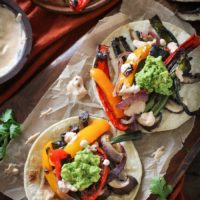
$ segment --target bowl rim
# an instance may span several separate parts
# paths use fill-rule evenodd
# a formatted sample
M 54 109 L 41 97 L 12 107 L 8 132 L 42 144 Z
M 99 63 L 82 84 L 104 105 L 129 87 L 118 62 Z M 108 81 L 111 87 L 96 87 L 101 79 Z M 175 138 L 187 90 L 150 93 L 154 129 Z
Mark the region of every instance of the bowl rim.
M 16 75 L 17 75 L 19 71 L 21 71 L 25 64 L 31 51 L 32 47 L 32 30 L 31 25 L 25 13 L 16 3 L 11 0 L 0 0 L 0 4 L 3 5 L 7 6 L 11 11 L 16 14 L 21 13 L 22 15 L 22 25 L 23 23 L 26 38 L 25 47 L 22 57 L 16 65 L 14 65 L 10 71 L 1 77 L 0 78 L 0 84 L 2 84 L 6 82 L 12 78 Z

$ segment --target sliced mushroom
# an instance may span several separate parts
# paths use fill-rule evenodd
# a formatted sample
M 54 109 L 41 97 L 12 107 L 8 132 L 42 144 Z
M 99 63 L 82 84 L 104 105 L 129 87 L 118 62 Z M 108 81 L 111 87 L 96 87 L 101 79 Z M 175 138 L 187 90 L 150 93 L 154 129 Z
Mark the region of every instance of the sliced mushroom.
M 162 114 L 160 113 L 155 119 L 155 123 L 151 126 L 147 126 L 141 122 L 138 121 L 138 122 L 142 127 L 148 131 L 150 131 L 158 126 L 162 120 Z
M 123 154 L 124 153 L 120 152 L 121 148 L 120 144 L 115 145 L 115 148 L 110 142 L 110 135 L 108 134 L 104 134 L 101 138 L 101 143 L 104 150 L 108 156 L 110 160 L 111 160 L 115 162 L 120 163 L 122 161 L 123 157 Z
M 184 110 L 182 105 L 177 104 L 176 102 L 172 100 L 168 100 L 167 105 L 166 103 L 165 108 L 169 111 L 173 113 L 180 113 Z
M 107 184 L 112 188 L 112 191 L 116 194 L 122 195 L 124 194 L 128 194 L 138 185 L 138 181 L 132 176 L 128 176 L 126 180 L 124 181 L 118 180 L 120 179 L 115 179 Z
M 145 112 L 140 115 L 137 119 L 137 120 L 141 125 L 149 127 L 153 126 L 155 123 L 156 119 L 152 111 L 148 112 Z

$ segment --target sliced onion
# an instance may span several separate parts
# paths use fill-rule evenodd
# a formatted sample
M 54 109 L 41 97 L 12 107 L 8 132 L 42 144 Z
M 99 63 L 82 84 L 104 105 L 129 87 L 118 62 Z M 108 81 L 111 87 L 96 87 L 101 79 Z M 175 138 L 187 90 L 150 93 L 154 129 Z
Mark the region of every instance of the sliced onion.
M 139 130 L 139 128 L 138 124 L 135 120 L 130 124 L 129 125 L 129 126 L 127 130 L 126 129 L 126 133 L 132 133 Z
M 120 174 L 124 168 L 126 164 L 127 158 L 125 150 L 123 146 L 121 144 L 124 153 L 122 154 L 124 155 L 123 158 L 119 164 L 117 164 L 115 168 L 111 170 L 108 177 L 107 182 L 109 182 L 113 180 L 118 177 L 119 177 Z
M 100 139 L 103 149 L 106 153 L 108 155 L 109 159 L 117 163 L 120 163 L 122 161 L 123 157 L 123 153 L 118 151 L 113 146 L 110 142 L 110 135 L 108 134 L 104 134 Z M 116 144 L 118 145 L 120 150 L 121 150 L 121 146 L 120 144 Z
M 125 109 L 131 105 L 134 100 L 141 100 L 146 102 L 147 101 L 149 96 L 148 95 L 146 92 L 147 91 L 142 90 L 141 91 L 135 94 L 131 95 L 128 96 L 121 101 L 121 102 L 116 105 L 117 108 L 121 109 Z
M 127 119 L 121 119 L 121 123 L 124 124 L 130 124 L 135 121 L 135 116 L 133 115 L 130 119 L 126 120 Z

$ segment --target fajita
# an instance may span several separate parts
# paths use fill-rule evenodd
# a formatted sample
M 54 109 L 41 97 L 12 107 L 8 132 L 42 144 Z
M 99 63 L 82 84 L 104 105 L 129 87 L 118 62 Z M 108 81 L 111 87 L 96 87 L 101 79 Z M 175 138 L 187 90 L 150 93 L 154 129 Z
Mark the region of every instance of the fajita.
M 121 199 L 130 200 L 134 199 L 138 191 L 141 182 L 142 168 L 138 154 L 132 142 L 125 142 L 112 145 L 110 141 L 112 137 L 123 133 L 117 130 L 104 119 L 88 117 L 87 112 L 78 117 L 74 117 L 63 120 L 53 125 L 43 132 L 35 142 L 30 151 L 25 165 L 24 176 L 24 183 L 26 194 L 28 199 L 59 199 L 83 199 L 87 200 L 104 199 Z M 126 159 L 131 156 L 132 159 Z
M 199 86 L 200 74 L 199 61 L 199 49 L 197 48 L 200 44 L 200 37 L 196 35 L 190 36 L 183 30 L 172 24 L 165 22 L 161 22 L 158 16 L 154 16 L 152 19 L 143 21 L 133 22 L 119 28 L 108 36 L 98 47 L 94 66 L 91 70 L 90 73 L 95 82 L 94 89 L 109 118 L 117 129 L 122 130 L 130 130 L 132 131 L 140 129 L 155 132 L 175 129 L 187 121 L 192 116 L 200 114 L 199 110 L 200 106 L 199 100 L 200 94 Z

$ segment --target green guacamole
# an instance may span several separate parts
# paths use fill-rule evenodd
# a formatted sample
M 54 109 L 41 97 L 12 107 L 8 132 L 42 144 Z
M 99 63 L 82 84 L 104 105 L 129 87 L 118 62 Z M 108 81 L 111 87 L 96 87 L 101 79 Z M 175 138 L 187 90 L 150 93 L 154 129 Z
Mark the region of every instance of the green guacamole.
M 82 191 L 87 188 L 94 183 L 98 182 L 100 178 L 100 172 L 101 170 L 99 166 L 100 164 L 100 157 L 96 155 L 95 155 L 91 152 L 90 151 L 88 147 L 85 148 L 85 149 L 77 153 L 75 157 L 73 162 L 65 164 L 62 166 L 61 175 L 62 179 L 72 184 L 77 190 Z
M 160 56 L 156 58 L 152 56 L 148 56 L 146 60 L 145 64 L 142 70 L 135 75 L 136 79 L 136 83 L 139 87 L 144 88 L 150 93 L 154 91 L 157 93 L 168 96 L 172 94 L 172 87 L 173 83 L 172 79 L 169 74 L 162 60 L 162 57 Z

